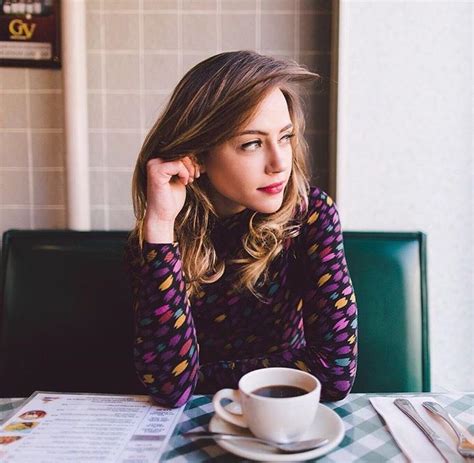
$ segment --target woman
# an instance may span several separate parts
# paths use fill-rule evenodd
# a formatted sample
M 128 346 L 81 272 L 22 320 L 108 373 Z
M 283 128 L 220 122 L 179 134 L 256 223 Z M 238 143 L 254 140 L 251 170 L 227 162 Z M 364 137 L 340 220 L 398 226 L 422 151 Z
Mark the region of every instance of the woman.
M 283 366 L 310 371 L 322 382 L 322 400 L 340 400 L 350 391 L 356 370 L 356 302 L 344 255 L 341 229 L 335 204 L 325 192 L 308 184 L 307 147 L 303 137 L 304 119 L 297 84 L 319 77 L 294 62 L 277 60 L 248 50 L 218 54 L 198 64 L 187 73 L 176 87 L 166 108 L 146 138 L 138 158 L 133 179 L 133 192 L 136 226 L 130 237 L 128 252 L 136 318 L 135 362 L 138 375 L 151 396 L 161 405 L 175 407 L 185 404 L 193 393 L 212 393 L 223 387 L 235 387 L 242 375 L 254 369 L 272 366 Z

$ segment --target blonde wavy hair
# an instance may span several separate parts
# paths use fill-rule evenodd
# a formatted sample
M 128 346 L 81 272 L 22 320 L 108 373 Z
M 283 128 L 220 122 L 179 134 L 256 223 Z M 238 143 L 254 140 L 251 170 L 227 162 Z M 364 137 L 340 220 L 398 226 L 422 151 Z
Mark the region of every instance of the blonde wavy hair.
M 308 147 L 303 135 L 305 126 L 301 83 L 321 78 L 295 61 L 277 59 L 247 50 L 221 53 L 202 61 L 187 72 L 176 87 L 162 113 L 146 137 L 138 157 L 133 177 L 132 192 L 136 224 L 129 238 L 131 248 L 137 250 L 137 258 L 142 259 L 144 217 L 147 209 L 146 194 L 147 184 L 146 167 L 148 160 L 157 157 L 171 161 L 193 153 L 198 162 L 212 149 L 231 138 L 253 117 L 259 104 L 271 89 L 278 87 L 286 99 L 295 135 L 291 140 L 293 153 L 292 172 L 285 190 L 281 208 L 273 214 L 254 212 L 250 216 L 248 232 L 242 237 L 242 247 L 236 256 L 226 261 L 219 259 L 210 236 L 214 225 L 219 217 L 210 198 L 210 184 L 205 174 L 186 186 L 187 190 L 185 203 L 175 220 L 174 232 L 183 260 L 183 271 L 188 298 L 199 296 L 203 285 L 217 281 L 224 273 L 227 264 L 239 264 L 233 289 L 238 292 L 246 288 L 260 300 L 264 299 L 257 289 L 269 280 L 269 264 L 280 254 L 286 240 L 298 235 L 304 213 L 307 209 L 309 191 L 307 157 Z

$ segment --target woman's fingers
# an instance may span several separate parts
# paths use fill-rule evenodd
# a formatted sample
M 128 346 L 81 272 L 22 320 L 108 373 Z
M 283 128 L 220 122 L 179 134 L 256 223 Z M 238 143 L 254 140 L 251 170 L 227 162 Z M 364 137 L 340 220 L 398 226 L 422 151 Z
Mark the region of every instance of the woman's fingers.
M 191 159 L 187 156 L 183 158 L 182 157 L 181 161 L 188 171 L 189 173 L 189 180 L 191 183 L 194 179 L 195 174 L 195 170 L 194 165 Z
M 177 175 L 184 185 L 188 184 L 190 179 L 190 175 L 189 171 L 181 160 L 177 160 L 179 161 L 174 161 L 178 164 L 179 168 Z
M 161 158 L 155 158 L 147 161 L 147 174 L 148 178 L 159 183 L 167 183 L 171 181 L 174 176 L 178 177 L 183 184 L 186 185 L 189 179 L 189 172 L 188 170 L 181 160 L 167 161 Z
M 192 182 L 196 177 L 197 179 L 200 175 L 199 166 L 195 159 L 194 160 L 194 156 L 187 156 L 181 159 L 181 160 L 185 166 L 188 170 L 190 177 L 189 181 Z
M 162 181 L 168 182 L 172 180 L 173 177 L 178 177 L 181 182 L 185 185 L 193 181 L 200 176 L 199 164 L 195 161 L 194 156 L 190 155 L 174 161 L 167 161 L 161 158 L 153 158 L 147 162 L 147 175 L 152 178 L 162 178 Z

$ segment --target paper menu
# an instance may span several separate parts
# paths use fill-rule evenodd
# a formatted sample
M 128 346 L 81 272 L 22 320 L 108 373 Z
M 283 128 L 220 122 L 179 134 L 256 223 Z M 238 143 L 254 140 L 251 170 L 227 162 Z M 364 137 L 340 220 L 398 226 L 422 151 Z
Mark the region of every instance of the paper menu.
M 135 395 L 84 394 L 67 393 L 35 392 L 14 414 L 0 426 L 0 461 L 13 462 L 57 463 L 70 462 L 119 462 L 150 463 L 159 461 L 180 418 L 184 408 L 170 409 L 153 404 L 149 396 Z

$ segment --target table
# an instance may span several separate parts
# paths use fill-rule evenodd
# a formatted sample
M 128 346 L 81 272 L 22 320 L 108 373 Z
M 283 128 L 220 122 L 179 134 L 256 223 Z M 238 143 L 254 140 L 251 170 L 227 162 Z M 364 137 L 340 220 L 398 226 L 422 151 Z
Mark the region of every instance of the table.
M 411 395 L 426 396 L 433 396 L 438 402 L 446 407 L 452 415 L 474 435 L 474 393 L 455 394 L 451 393 L 424 393 L 422 394 L 351 394 L 341 402 L 325 403 L 341 417 L 345 425 L 346 431 L 345 436 L 339 447 L 329 454 L 316 461 L 323 463 L 333 462 L 368 461 L 379 462 L 383 461 L 398 462 L 406 462 L 406 460 L 370 403 L 368 398 L 376 396 L 407 396 Z M 181 436 L 182 433 L 192 430 L 205 430 L 213 414 L 212 396 L 204 395 L 195 395 L 186 406 L 180 422 L 170 440 L 169 449 L 164 455 L 162 461 L 177 463 L 186 462 L 201 462 L 211 460 L 215 462 L 235 463 L 245 461 L 224 451 L 211 440 L 192 441 Z M 21 405 L 23 399 L 0 399 L 0 423 L 17 408 Z

